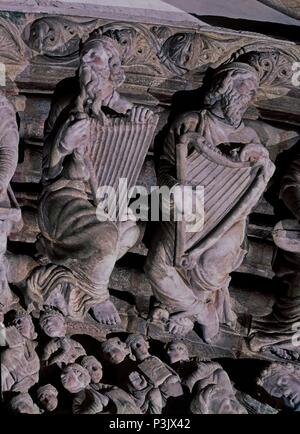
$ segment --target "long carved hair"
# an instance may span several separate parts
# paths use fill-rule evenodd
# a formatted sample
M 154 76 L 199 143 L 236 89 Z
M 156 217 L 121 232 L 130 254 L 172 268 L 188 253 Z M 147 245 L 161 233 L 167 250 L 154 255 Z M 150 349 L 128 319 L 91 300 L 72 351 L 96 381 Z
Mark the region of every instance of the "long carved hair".
M 104 36 L 93 33 L 89 39 L 82 45 L 81 52 L 89 50 L 95 48 L 100 48 L 104 49 L 107 53 L 109 57 L 110 79 L 116 88 L 123 84 L 125 78 L 125 74 L 122 66 L 121 55 L 117 42 L 108 36 Z
M 109 80 L 111 83 L 114 90 L 121 86 L 125 80 L 125 73 L 122 66 L 121 55 L 116 42 L 112 39 L 106 36 L 97 35 L 93 35 L 82 45 L 81 53 L 85 51 L 86 52 L 92 49 L 105 50 L 108 56 L 108 64 L 110 72 Z M 77 111 L 82 112 L 86 111 L 90 108 L 95 114 L 100 114 L 102 98 L 101 95 L 101 89 L 99 89 L 99 83 L 95 74 L 92 81 L 87 84 L 81 82 L 81 91 L 77 103 Z M 81 64 L 78 71 L 79 78 L 80 80 L 81 70 Z
M 249 79 L 256 80 L 258 86 L 259 82 L 258 76 L 254 72 L 246 70 L 236 69 L 232 69 L 230 70 L 225 70 L 219 73 L 213 82 L 211 87 L 207 94 L 205 95 L 204 102 L 205 107 L 210 108 L 219 102 L 221 102 L 221 106 L 225 116 L 230 123 L 234 124 L 238 123 L 241 106 L 246 108 L 249 103 L 248 99 L 244 103 L 244 96 L 239 93 L 237 89 L 234 88 L 234 82 L 236 78 L 243 80 Z

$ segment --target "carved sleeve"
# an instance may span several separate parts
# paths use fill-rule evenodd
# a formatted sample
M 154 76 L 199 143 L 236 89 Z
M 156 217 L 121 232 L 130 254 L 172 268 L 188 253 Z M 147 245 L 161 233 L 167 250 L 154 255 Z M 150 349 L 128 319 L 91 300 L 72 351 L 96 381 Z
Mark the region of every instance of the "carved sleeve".
M 73 95 L 70 90 L 66 91 L 63 86 L 58 85 L 54 95 L 49 114 L 45 123 L 44 132 L 43 162 L 43 170 L 45 174 L 51 165 L 51 160 L 56 159 L 61 160 L 63 156 L 58 148 L 60 144 L 60 139 L 67 126 L 70 122 L 69 117 L 69 112 L 73 99 Z
M 159 186 L 166 186 L 170 188 L 174 186 L 179 183 L 176 177 L 176 163 L 175 134 L 172 129 L 169 132 L 164 144 L 163 153 L 160 158 L 159 162 L 158 171 L 157 175 L 158 179 Z
M 287 207 L 295 216 L 300 221 L 300 148 L 294 159 L 290 165 L 289 165 L 285 174 L 283 177 L 281 190 L 280 191 L 280 197 L 283 201 Z
M 187 112 L 175 119 L 169 130 L 168 134 L 164 143 L 163 152 L 162 156 L 160 158 L 158 170 L 158 181 L 160 186 L 164 185 L 170 188 L 181 183 L 177 180 L 176 165 L 176 145 L 181 136 L 189 132 L 193 132 L 201 130 L 201 118 L 197 112 Z
M 104 407 L 108 404 L 108 398 L 96 391 L 88 388 L 75 395 L 73 402 L 72 408 L 74 414 L 97 414 L 102 412 Z
M 41 360 L 46 362 L 49 361 L 50 357 L 60 349 L 61 349 L 60 340 L 58 339 L 51 339 L 49 343 L 45 346 L 42 353 Z
M 19 139 L 18 128 L 16 120 L 16 115 L 12 105 L 11 105 L 3 95 L 0 95 L 0 116 L 1 120 L 0 135 L 0 181 L 4 183 L 7 187 L 10 181 L 13 176 L 17 166 L 18 160 L 18 147 Z

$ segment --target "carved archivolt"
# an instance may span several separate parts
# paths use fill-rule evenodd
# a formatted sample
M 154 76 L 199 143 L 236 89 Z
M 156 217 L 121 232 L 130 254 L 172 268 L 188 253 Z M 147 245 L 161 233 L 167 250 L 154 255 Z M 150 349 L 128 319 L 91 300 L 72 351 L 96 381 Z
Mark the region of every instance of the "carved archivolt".
M 296 1 L 298 0 L 261 0 L 259 1 L 287 15 L 296 19 L 300 19 L 300 7 L 299 2 Z
M 0 57 L 5 58 L 11 63 L 17 63 L 24 60 L 25 50 L 25 45 L 22 39 L 17 25 L 13 23 L 13 22 L 2 17 L 0 17 Z
M 35 53 L 57 61 L 62 60 L 60 61 L 72 60 L 78 56 L 80 41 L 85 35 L 93 31 L 97 26 L 99 20 L 92 20 L 84 22 L 79 22 L 64 18 L 50 17 L 42 17 L 26 25 L 22 33 L 22 37 L 27 46 Z
M 292 63 L 300 59 L 300 52 L 298 47 L 292 43 L 278 40 L 257 34 L 245 32 L 235 32 L 217 28 L 213 30 L 204 27 L 198 31 L 162 26 L 152 26 L 138 23 L 110 22 L 100 19 L 80 19 L 51 16 L 41 17 L 33 15 L 23 16 L 17 19 L 7 14 L 0 18 L 0 33 L 1 43 L 0 56 L 6 64 L 30 62 L 36 64 L 44 65 L 48 63 L 59 67 L 68 65 L 75 68 L 78 66 L 80 41 L 85 41 L 90 33 L 96 29 L 101 33 L 112 38 L 118 42 L 122 53 L 122 62 L 126 72 L 164 80 L 174 78 L 184 81 L 193 78 L 196 83 L 201 82 L 201 78 L 208 67 L 215 68 L 228 61 L 235 60 L 242 55 L 248 54 L 248 60 L 255 63 L 260 72 L 263 86 L 284 86 L 289 85 L 291 80 L 290 73 Z

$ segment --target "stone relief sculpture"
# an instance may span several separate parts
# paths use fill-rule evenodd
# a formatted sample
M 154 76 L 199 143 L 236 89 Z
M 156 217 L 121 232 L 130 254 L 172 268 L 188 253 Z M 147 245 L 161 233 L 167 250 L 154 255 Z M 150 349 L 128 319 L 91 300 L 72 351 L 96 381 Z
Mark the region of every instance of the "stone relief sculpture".
M 284 169 L 279 195 L 279 199 L 284 206 L 280 214 L 283 219 L 277 223 L 273 231 L 273 239 L 278 248 L 273 264 L 273 268 L 277 278 L 274 282 L 274 287 L 280 283 L 282 287 L 278 289 L 274 305 L 270 314 L 264 317 L 253 319 L 250 334 L 250 347 L 255 351 L 269 351 L 284 359 L 291 360 L 299 360 L 298 326 L 300 319 L 300 306 L 299 301 L 300 279 L 300 227 L 299 223 L 300 215 L 300 158 L 299 145 L 297 143 L 294 151 L 290 153 L 289 160 Z
M 149 345 L 147 341 L 142 335 L 136 334 L 132 334 L 127 337 L 126 343 L 130 350 L 133 356 L 137 361 L 136 371 L 130 372 L 128 386 L 129 390 L 136 400 L 143 413 L 149 412 L 151 414 L 160 414 L 169 397 L 177 397 L 182 395 L 182 389 L 179 378 L 174 370 L 162 362 L 158 357 L 150 355 L 149 350 Z
M 261 390 L 271 398 L 277 403 L 277 408 L 286 408 L 298 412 L 300 411 L 300 369 L 298 365 L 293 365 L 289 363 L 285 364 L 281 363 L 271 363 L 268 367 L 263 370 L 257 380 L 257 384 Z
M 156 236 L 147 259 L 145 270 L 151 282 L 154 294 L 161 305 L 153 312 L 154 318 L 160 318 L 166 310 L 170 315 L 168 323 L 169 331 L 176 334 L 185 334 L 192 329 L 195 320 L 201 327 L 203 339 L 209 343 L 218 333 L 220 324 L 235 325 L 235 315 L 232 310 L 228 290 L 230 275 L 241 263 L 246 252 L 243 243 L 245 238 L 246 220 L 253 206 L 257 203 L 274 171 L 274 166 L 254 130 L 244 125 L 242 119 L 245 111 L 257 92 L 259 81 L 257 71 L 246 63 L 234 62 L 221 67 L 215 72 L 210 90 L 206 94 L 204 101 L 205 108 L 198 112 L 187 113 L 179 117 L 171 127 L 165 141 L 158 171 L 159 184 L 171 187 L 177 185 L 204 186 L 204 228 L 195 232 L 189 232 L 184 222 L 164 222 Z M 180 208 L 179 200 L 174 196 L 175 207 Z
M 188 347 L 181 341 L 171 341 L 166 346 L 166 352 L 170 363 L 174 368 L 180 377 L 182 385 L 186 387 L 188 392 L 187 396 L 191 395 L 190 412 L 196 414 L 211 414 L 248 413 L 236 397 L 236 393 L 226 372 L 218 363 L 211 361 L 207 361 L 203 362 L 189 356 Z
M 258 407 L 260 412 L 275 413 L 274 407 L 298 411 L 298 395 L 299 383 L 298 366 L 274 362 L 261 372 L 257 380 L 259 395 L 263 401 L 268 397 L 268 402 L 272 407 L 235 390 L 227 374 L 220 364 L 214 361 L 201 361 L 196 358 L 190 358 L 187 346 L 181 341 L 171 341 L 166 346 L 166 351 L 171 367 L 164 363 L 160 358 L 149 353 L 149 344 L 142 334 L 129 334 L 125 343 L 118 338 L 110 338 L 101 344 L 101 355 L 110 363 L 114 365 L 114 376 L 118 377 L 118 370 L 124 370 L 123 362 L 128 355 L 135 360 L 125 386 L 121 387 L 103 382 L 103 365 L 95 356 L 79 354 L 75 363 L 71 360 L 65 360 L 63 364 L 58 364 L 62 387 L 74 396 L 72 404 L 72 412 L 76 414 L 97 414 L 101 413 L 118 414 L 137 414 L 142 413 L 161 414 L 168 403 L 168 398 L 177 399 L 184 395 L 184 399 L 189 406 L 191 413 L 202 414 L 211 414 L 246 413 L 244 405 L 254 413 Z M 2 376 L 2 384 L 5 384 L 4 392 L 21 392 L 9 400 L 8 408 L 15 413 L 38 414 L 55 411 L 63 402 L 59 401 L 60 389 L 49 383 L 41 385 L 35 391 L 36 403 L 27 391 L 38 381 L 40 366 L 37 355 L 31 354 L 30 365 L 28 355 L 19 359 L 18 383 L 9 382 L 7 374 Z M 11 310 L 9 324 L 16 324 L 7 328 L 14 328 L 28 340 L 37 337 L 29 314 L 18 315 Z M 6 352 L 9 348 L 3 352 L 5 373 L 9 362 L 11 376 L 13 375 L 14 359 L 22 353 L 14 353 L 15 358 Z M 17 343 L 16 334 L 8 333 L 8 337 Z M 22 363 L 22 376 L 19 370 Z M 41 327 L 41 333 L 45 331 Z
M 91 383 L 98 384 L 101 380 L 103 375 L 103 371 L 102 364 L 93 356 L 84 356 L 80 362 L 81 366 L 87 370 L 91 378 Z
M 39 379 L 40 361 L 35 349 L 38 343 L 36 340 L 37 336 L 31 318 L 27 313 L 23 312 L 12 311 L 5 332 L 6 347 L 1 354 L 1 388 L 2 392 L 10 391 L 26 393 L 33 385 L 37 383 Z
M 73 394 L 75 394 L 72 406 L 73 413 L 78 414 L 95 414 L 102 413 L 104 409 L 108 413 L 117 411 L 118 414 L 139 414 L 139 409 L 135 405 L 133 399 L 124 391 L 117 387 L 99 383 L 95 384 L 94 382 L 90 384 L 91 380 L 87 369 L 80 365 L 75 363 L 64 368 L 61 375 L 61 380 L 64 388 Z
M 238 400 L 243 407 L 245 408 L 248 414 L 277 414 L 279 411 L 273 407 L 252 397 L 252 396 L 244 392 L 238 391 L 237 391 L 235 395 Z
M 166 351 L 169 362 L 176 371 L 179 376 L 181 380 L 182 385 L 187 387 L 189 392 L 192 393 L 194 386 L 198 380 L 198 375 L 201 379 L 202 366 L 202 362 L 195 360 L 190 359 L 188 349 L 186 345 L 181 341 L 170 341 L 166 346 Z
M 16 231 L 21 228 L 21 211 L 18 205 L 13 192 L 10 186 L 10 182 L 16 169 L 18 160 L 18 152 L 19 136 L 15 110 L 1 91 L 0 96 L 0 113 L 1 117 L 0 138 L 0 247 L 0 310 L 4 312 L 8 311 L 12 304 L 18 300 L 11 291 L 8 283 L 7 274 L 8 263 L 7 250 L 7 238 L 11 231 Z
M 145 377 L 137 371 L 133 371 L 129 376 L 128 381 L 128 390 L 133 397 L 137 406 L 143 414 L 161 414 L 164 406 L 163 402 L 163 398 L 159 388 L 155 387 L 147 381 Z
M 41 412 L 39 408 L 33 401 L 29 393 L 19 393 L 19 394 L 15 396 L 10 400 L 9 407 L 12 413 L 19 414 L 41 414 Z
M 75 85 L 78 91 L 53 104 L 45 129 L 45 136 L 43 174 L 44 188 L 40 199 L 39 220 L 41 235 L 38 245 L 39 252 L 57 267 L 45 266 L 38 270 L 29 287 L 27 296 L 32 300 L 39 298 L 43 303 L 53 291 L 58 291 L 59 302 L 55 305 L 67 311 L 68 315 L 81 320 L 91 308 L 94 316 L 100 323 L 111 325 L 120 324 L 120 317 L 109 297 L 108 281 L 116 260 L 138 241 L 140 230 L 133 219 L 118 223 L 113 221 L 100 221 L 99 213 L 105 214 L 108 205 L 103 202 L 103 198 L 97 196 L 99 187 L 107 185 L 117 187 L 119 178 L 127 177 L 132 186 L 136 180 L 150 144 L 157 121 L 157 116 L 144 107 L 135 107 L 115 90 L 123 83 L 125 76 L 121 63 L 118 47 L 113 40 L 95 33 L 84 43 L 81 53 L 80 67 L 78 72 L 79 80 Z M 120 210 L 113 208 L 110 213 L 118 212 L 127 205 L 125 192 L 120 195 Z M 93 204 L 89 200 L 87 189 L 92 193 Z
M 102 364 L 93 356 L 86 356 L 81 359 L 80 364 L 83 367 L 87 370 L 91 378 L 90 386 L 94 391 L 99 392 L 108 398 L 108 407 L 107 412 L 111 413 L 124 414 L 139 414 L 140 412 L 139 408 L 136 405 L 132 397 L 123 390 L 118 387 L 109 385 L 108 384 L 100 383 L 103 375 L 103 371 Z M 85 393 L 75 401 L 81 405 L 79 406 L 89 410 L 90 403 L 88 401 L 88 397 Z
M 41 356 L 41 360 L 44 364 L 49 365 L 56 363 L 59 366 L 66 364 L 74 363 L 78 358 L 86 354 L 85 350 L 81 344 L 73 339 L 66 336 L 66 329 L 63 315 L 59 312 L 51 308 L 42 312 L 40 318 L 39 323 L 42 330 L 46 335 L 52 338 L 44 347 Z
M 194 397 L 191 403 L 190 409 L 192 414 L 243 414 L 247 413 L 245 409 L 236 398 L 234 390 L 227 374 L 217 362 L 210 362 L 208 363 L 203 363 L 199 367 L 199 373 L 198 380 L 195 386 Z
M 139 414 L 140 412 L 133 399 L 128 393 L 118 387 L 106 384 L 100 382 L 103 375 L 103 369 L 101 363 L 93 356 L 84 356 L 81 361 L 80 364 L 89 372 L 91 379 L 90 387 L 95 393 L 98 392 L 104 395 L 108 400 L 108 407 L 105 411 L 109 413 L 126 414 Z M 88 411 L 93 410 L 89 402 L 88 395 L 85 393 L 76 400 L 79 408 L 83 408 Z
M 25 43 L 35 52 L 50 56 L 54 56 L 57 58 L 64 57 L 67 55 L 76 58 L 77 56 L 81 39 L 85 34 L 93 31 L 97 24 L 97 20 L 91 20 L 87 22 L 76 22 L 65 18 L 51 17 L 43 17 L 26 26 L 22 34 L 22 37 Z
M 177 414 L 184 409 L 186 414 L 267 413 L 299 411 L 299 352 L 296 345 L 299 317 L 299 151 L 282 179 L 280 198 L 288 210 L 273 230 L 273 244 L 267 222 L 274 219 L 270 205 L 260 199 L 274 170 L 271 159 L 288 146 L 298 132 L 298 91 L 292 83 L 293 65 L 300 60 L 299 46 L 290 42 L 248 32 L 239 32 L 211 27 L 184 27 L 85 18 L 2 12 L 0 18 L 0 60 L 6 66 L 5 77 L 13 81 L 5 87 L 19 94 L 13 108 L 4 95 L 0 94 L 0 224 L 1 228 L 0 289 L 1 392 L 8 410 L 17 414 L 70 413 L 79 414 Z M 195 188 L 188 201 L 197 201 L 197 186 L 204 186 L 204 215 L 184 215 L 184 221 L 161 222 L 148 251 L 142 243 L 143 230 L 130 211 L 121 219 L 129 198 L 120 190 L 117 204 L 107 201 L 105 187 L 117 188 L 120 178 L 128 178 L 128 189 L 149 176 L 151 185 L 156 183 L 151 142 L 165 123 L 173 95 L 178 91 L 196 90 L 211 74 L 211 87 L 194 111 L 182 114 L 170 124 L 157 171 L 160 186 L 179 187 L 171 199 L 172 213 L 181 212 L 181 193 L 186 185 Z M 246 235 L 272 250 L 274 242 L 278 248 L 273 269 L 284 289 L 276 292 L 272 309 L 273 294 L 260 294 L 260 285 L 253 284 L 248 294 L 237 295 L 235 285 L 229 295 L 231 272 L 250 269 L 240 266 L 247 252 Z M 236 383 L 233 371 L 244 372 L 241 357 L 256 363 L 247 373 L 258 390 L 253 394 Z M 253 311 L 273 310 L 269 316 L 255 317 L 248 325 L 248 302 Z M 21 212 L 17 200 L 25 213 L 30 208 L 25 228 L 20 237 L 15 233 L 21 226 Z M 9 247 L 32 252 L 31 258 L 6 251 L 10 234 Z M 18 145 L 22 168 L 12 180 L 17 165 Z M 269 363 L 256 380 L 258 364 Z M 193 232 L 189 227 L 202 221 L 204 216 L 204 224 Z M 49 113 L 48 99 L 57 84 Z M 149 313 L 153 292 L 156 298 L 153 311 Z M 295 364 L 270 363 L 278 358 Z M 235 311 L 244 322 L 236 326 Z M 189 333 L 188 340 L 172 340 Z M 42 124 L 47 115 L 42 142 Z M 146 259 L 146 277 L 141 269 Z M 19 111 L 18 130 L 15 109 Z M 130 250 L 130 254 L 117 263 Z
M 113 337 L 108 339 L 101 344 L 101 352 L 102 358 L 112 365 L 117 365 L 123 362 L 125 359 L 130 353 L 130 352 L 127 346 L 124 342 L 122 342 L 120 338 L 116 337 Z
M 39 406 L 46 412 L 51 412 L 55 410 L 57 408 L 58 404 L 58 392 L 56 388 L 52 385 L 50 384 L 46 384 L 46 385 L 39 387 L 37 391 L 37 397 Z
M 75 395 L 73 403 L 73 413 L 82 414 L 96 414 L 102 412 L 103 408 L 108 405 L 108 399 L 104 396 L 91 389 L 89 386 L 91 379 L 87 370 L 80 365 L 75 363 L 73 363 L 64 368 L 61 375 L 61 380 L 63 385 L 66 390 Z
M 64 316 L 61 312 L 53 307 L 49 306 L 45 306 L 43 311 L 40 314 L 39 321 L 40 329 L 44 332 L 46 336 L 53 338 L 59 337 L 60 338 L 66 336 L 67 328 Z
M 283 2 L 279 0 L 259 0 L 263 3 L 291 17 L 298 19 L 300 18 L 300 14 L 299 5 L 295 2 L 291 0 L 286 0 L 288 1 Z
M 0 36 L 7 47 L 8 43 L 14 54 L 9 56 L 6 49 L 0 52 L 5 59 L 24 61 L 25 53 L 32 58 L 31 62 L 35 64 L 48 64 L 53 67 L 61 66 L 67 64 L 75 68 L 78 63 L 78 52 L 80 48 L 80 41 L 87 39 L 90 32 L 96 29 L 101 33 L 117 41 L 121 49 L 122 59 L 127 71 L 133 72 L 140 85 L 156 87 L 153 77 L 161 79 L 177 77 L 183 77 L 183 81 L 190 79 L 184 75 L 198 71 L 202 74 L 209 66 L 215 68 L 225 62 L 237 53 L 259 52 L 277 50 L 283 58 L 287 55 L 293 62 L 299 59 L 298 48 L 285 41 L 251 33 L 233 32 L 229 30 L 217 31 L 209 26 L 196 29 L 173 28 L 165 25 L 154 25 L 114 21 L 108 22 L 102 19 L 88 20 L 74 20 L 63 17 L 53 16 L 44 16 L 33 20 L 29 19 L 26 26 L 19 28 L 12 22 L 0 22 Z M 287 75 L 285 86 L 290 82 Z M 139 74 L 143 75 L 140 81 Z

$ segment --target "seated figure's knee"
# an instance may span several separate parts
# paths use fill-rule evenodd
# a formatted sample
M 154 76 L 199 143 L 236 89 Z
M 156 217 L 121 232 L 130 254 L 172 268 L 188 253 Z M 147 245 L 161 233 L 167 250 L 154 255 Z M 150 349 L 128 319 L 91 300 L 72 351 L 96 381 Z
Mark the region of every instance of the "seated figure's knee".
M 118 229 L 113 223 L 109 222 L 99 223 L 99 238 L 97 238 L 97 244 L 96 249 L 99 255 L 104 259 L 105 257 L 113 255 L 114 256 L 116 255 L 118 247 Z
M 141 230 L 139 226 L 134 222 L 124 222 L 126 223 L 120 225 L 119 229 L 120 233 L 119 235 L 118 252 L 118 259 L 122 257 L 125 254 L 133 247 L 136 245 L 141 235 Z
M 242 222 L 240 222 L 235 225 L 225 234 L 209 249 L 204 253 L 202 255 L 200 259 L 201 266 L 209 273 L 216 276 L 224 275 L 224 274 L 232 272 L 235 267 L 237 262 L 242 256 L 244 251 L 242 250 L 241 246 L 243 238 L 243 230 L 244 226 Z

